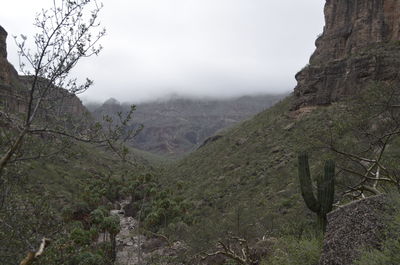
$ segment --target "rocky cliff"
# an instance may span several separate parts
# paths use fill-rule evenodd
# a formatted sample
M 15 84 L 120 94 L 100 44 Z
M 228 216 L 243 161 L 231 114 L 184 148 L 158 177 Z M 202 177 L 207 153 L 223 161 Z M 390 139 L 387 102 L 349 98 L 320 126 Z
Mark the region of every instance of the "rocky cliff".
M 6 41 L 7 37 L 7 33 L 4 28 L 0 26 L 0 106 L 4 107 L 9 111 L 14 112 L 25 112 L 27 107 L 27 101 L 26 92 L 28 91 L 30 84 L 30 76 L 19 76 L 16 70 L 7 60 L 7 46 Z M 60 88 L 61 89 L 54 90 L 56 95 L 50 95 L 54 98 L 57 98 L 57 114 L 66 113 L 81 114 L 88 111 L 85 108 L 79 98 L 65 90 Z
M 0 58 L 7 58 L 7 56 L 6 43 L 7 33 L 4 29 L 4 28 L 0 26 Z
M 348 96 L 354 95 L 360 90 L 377 81 L 399 82 L 398 71 L 400 64 L 400 1 L 394 0 L 327 0 L 325 6 L 325 26 L 323 32 L 316 41 L 316 50 L 310 59 L 310 63 L 296 75 L 298 83 L 294 90 L 295 100 L 293 108 L 297 109 L 309 105 L 320 105 L 329 104 Z
M 7 33 L 4 28 L 0 26 L 0 105 L 5 105 L 13 111 L 20 111 L 20 105 L 22 109 L 23 104 L 19 98 L 14 88 L 18 86 L 18 76 L 17 72 L 11 64 L 7 60 L 7 47 L 6 43 Z

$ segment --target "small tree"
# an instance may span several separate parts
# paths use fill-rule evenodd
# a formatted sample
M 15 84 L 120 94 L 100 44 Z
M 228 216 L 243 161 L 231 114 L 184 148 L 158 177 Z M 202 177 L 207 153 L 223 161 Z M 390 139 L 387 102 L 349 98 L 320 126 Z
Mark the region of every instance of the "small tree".
M 344 121 L 342 118 L 334 119 L 330 131 L 325 134 L 331 136 L 325 143 L 326 147 L 338 156 L 338 169 L 345 174 L 348 183 L 343 194 L 356 198 L 381 194 L 386 188 L 395 187 L 400 191 L 400 171 L 398 166 L 399 154 L 398 149 L 393 147 L 398 146 L 400 138 L 400 92 L 395 84 L 380 83 L 376 83 L 361 93 L 354 99 L 348 102 L 343 110 L 349 116 L 348 120 Z
M 102 48 L 98 43 L 105 33 L 105 29 L 99 29 L 98 15 L 102 7 L 96 1 L 84 0 L 61 0 L 53 2 L 53 7 L 48 10 L 42 10 L 37 16 L 34 24 L 39 31 L 34 37 L 35 48 L 27 47 L 28 38 L 22 34 L 20 38 L 15 38 L 17 44 L 20 61 L 20 71 L 26 76 L 25 80 L 27 88 L 19 88 L 22 97 L 26 103 L 26 107 L 22 115 L 15 116 L 6 114 L 1 116 L 5 119 L 11 120 L 12 128 L 16 133 L 8 140 L 8 146 L 0 159 L 0 176 L 8 163 L 13 160 L 23 145 L 27 135 L 48 134 L 56 134 L 86 141 L 90 139 L 74 130 L 68 130 L 69 124 L 64 122 L 58 123 L 48 117 L 54 115 L 57 105 L 61 104 L 64 98 L 73 96 L 87 90 L 93 82 L 88 79 L 82 84 L 78 84 L 77 79 L 69 77 L 71 71 L 82 58 L 98 54 Z
M 11 259 L 10 264 L 15 262 L 26 248 L 30 248 L 31 261 L 40 255 L 32 256 L 33 250 L 37 254 L 37 238 L 47 234 L 51 237 L 50 227 L 54 228 L 54 224 L 47 224 L 56 221 L 52 212 L 48 211 L 49 216 L 42 217 L 42 211 L 38 216 L 37 211 L 44 202 L 45 198 L 44 194 L 39 195 L 38 204 L 33 204 L 31 196 L 19 193 L 21 183 L 17 181 L 23 170 L 21 162 L 27 160 L 36 160 L 45 156 L 57 155 L 67 147 L 71 139 L 87 142 L 98 141 L 101 128 L 93 123 L 88 126 L 82 123 L 75 123 L 70 111 L 66 109 L 65 104 L 71 101 L 78 94 L 88 89 L 93 82 L 88 79 L 82 84 L 78 84 L 77 78 L 70 78 L 71 71 L 81 59 L 97 54 L 102 50 L 99 41 L 105 34 L 98 21 L 98 16 L 102 6 L 94 0 L 54 0 L 52 8 L 44 10 L 37 14 L 34 24 L 38 30 L 31 46 L 28 38 L 23 35 L 16 39 L 20 61 L 20 71 L 23 75 L 13 88 L 17 96 L 23 103 L 24 107 L 14 111 L 0 106 L 0 223 L 1 229 L 0 235 L 18 234 L 18 238 L 14 236 L 8 238 L 11 248 L 0 248 L 1 253 L 14 253 L 6 259 Z M 11 242 L 18 242 L 14 248 Z

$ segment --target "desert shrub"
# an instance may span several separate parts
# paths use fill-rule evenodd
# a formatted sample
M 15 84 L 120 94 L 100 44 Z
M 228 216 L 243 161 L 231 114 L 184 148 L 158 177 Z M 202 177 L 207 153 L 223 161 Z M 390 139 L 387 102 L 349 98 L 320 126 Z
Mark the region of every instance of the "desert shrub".
M 386 240 L 382 250 L 372 249 L 374 250 L 363 250 L 360 258 L 356 262 L 355 264 L 360 265 L 391 265 L 400 264 L 400 240 Z
M 80 253 L 73 257 L 69 263 L 71 265 L 101 265 L 105 264 L 105 261 L 103 256 L 99 254 L 94 253 L 85 251 L 85 252 Z
M 279 239 L 274 247 L 273 252 L 268 262 L 264 263 L 271 265 L 317 265 L 319 261 L 321 249 L 321 240 L 315 237 L 305 238 L 298 239 L 294 237 L 284 237 Z
M 97 209 L 93 210 L 90 214 L 91 220 L 93 224 L 98 225 L 102 222 L 105 217 L 108 216 L 108 212 L 106 208 L 105 210 L 105 207 L 98 207 Z
M 75 244 L 83 246 L 89 246 L 92 241 L 92 237 L 90 231 L 82 229 L 83 228 L 76 228 L 71 231 L 71 236 L 70 234 L 71 239 Z

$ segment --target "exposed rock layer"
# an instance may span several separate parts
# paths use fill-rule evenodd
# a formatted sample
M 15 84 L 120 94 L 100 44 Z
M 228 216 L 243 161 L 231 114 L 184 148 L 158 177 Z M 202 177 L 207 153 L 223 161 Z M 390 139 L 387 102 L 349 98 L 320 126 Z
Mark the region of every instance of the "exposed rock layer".
M 0 26 L 0 58 L 7 58 L 7 56 L 6 43 L 7 33 L 4 29 L 4 28 Z
M 296 98 L 294 109 L 309 105 L 324 105 L 352 95 L 376 81 L 398 81 L 398 70 L 400 66 L 400 1 L 394 0 L 327 0 L 325 7 L 325 25 L 323 33 L 316 41 L 316 50 L 311 57 L 309 65 L 299 72 L 296 76 L 298 83 L 294 91 Z
M 6 106 L 10 110 L 13 112 L 23 111 L 23 107 L 24 105 L 23 100 L 20 99 L 18 90 L 19 84 L 19 77 L 17 72 L 11 64 L 7 60 L 7 44 L 6 46 L 7 33 L 4 28 L 0 26 L 0 105 Z
M 31 78 L 27 76 L 19 76 L 16 70 L 7 60 L 7 46 L 6 42 L 7 36 L 7 32 L 0 25 L 0 106 L 4 107 L 11 112 L 25 112 L 27 107 L 27 100 L 26 93 L 30 85 Z M 50 95 L 52 99 L 57 98 L 57 108 L 58 114 L 64 113 L 77 114 L 81 114 L 87 112 L 86 108 L 83 105 L 79 98 L 63 89 L 54 90 L 53 95 Z

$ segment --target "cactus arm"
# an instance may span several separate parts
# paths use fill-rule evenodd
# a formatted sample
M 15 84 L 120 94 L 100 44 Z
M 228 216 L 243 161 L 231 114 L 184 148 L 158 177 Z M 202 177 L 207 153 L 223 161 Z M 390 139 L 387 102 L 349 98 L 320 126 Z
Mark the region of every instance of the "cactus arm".
M 317 214 L 318 219 L 318 224 L 323 233 L 325 233 L 327 224 L 327 215 L 332 209 L 334 198 L 334 187 L 335 169 L 335 165 L 334 161 L 330 160 L 326 161 L 324 169 L 324 175 L 319 175 L 317 179 L 317 197 L 314 196 L 308 160 L 308 156 L 306 152 L 304 152 L 299 154 L 298 161 L 299 165 L 298 167 L 300 184 L 302 196 L 308 208 Z
M 334 198 L 334 184 L 335 168 L 335 164 L 333 160 L 328 160 L 325 164 L 324 171 L 324 175 L 319 176 L 317 183 L 318 191 L 318 199 L 321 205 L 320 210 L 318 214 L 318 223 L 321 230 L 325 233 L 327 225 L 327 215 L 332 209 L 333 202 Z
M 307 153 L 303 152 L 305 153 L 300 153 L 298 159 L 299 166 L 298 167 L 298 171 L 302 196 L 308 208 L 312 211 L 318 213 L 320 212 L 320 204 L 314 195 L 313 190 L 312 184 L 310 176 L 310 172 Z
M 329 160 L 325 162 L 324 172 L 324 176 L 319 178 L 318 184 L 318 199 L 320 203 L 321 207 L 320 211 L 324 214 L 326 214 L 332 211 L 332 207 L 334 199 L 334 185 L 335 169 L 335 165 L 334 161 L 330 160 Z

